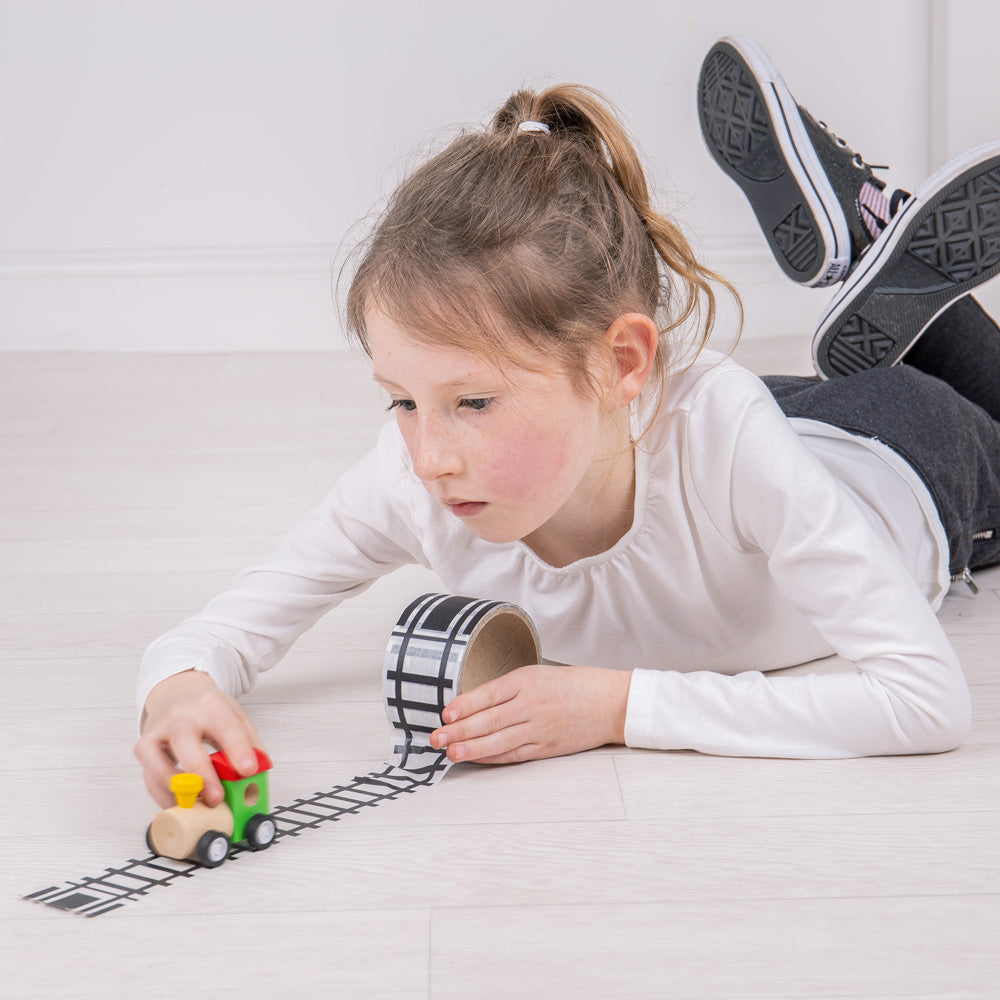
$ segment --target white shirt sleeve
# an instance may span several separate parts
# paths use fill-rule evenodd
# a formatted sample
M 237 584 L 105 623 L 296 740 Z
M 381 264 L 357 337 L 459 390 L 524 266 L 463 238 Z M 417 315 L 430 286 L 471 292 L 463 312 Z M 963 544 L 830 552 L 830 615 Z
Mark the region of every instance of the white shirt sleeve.
M 137 701 L 140 711 L 153 685 L 173 674 L 191 669 L 207 672 L 225 692 L 237 697 L 253 688 L 259 671 L 275 665 L 297 638 L 334 606 L 367 588 L 377 578 L 403 564 L 423 561 L 420 543 L 406 517 L 404 503 L 392 503 L 392 491 L 401 487 L 393 466 L 398 459 L 390 437 L 384 434 L 379 447 L 346 473 L 322 503 L 300 520 L 266 562 L 242 573 L 227 590 L 212 600 L 203 611 L 157 638 L 147 649 L 141 662 L 137 687 Z
M 689 454 L 698 493 L 715 528 L 736 551 L 765 553 L 770 574 L 782 596 L 808 619 L 836 652 L 854 664 L 855 671 L 788 676 L 749 671 L 731 676 L 711 672 L 633 671 L 625 737 L 629 745 L 663 749 L 690 749 L 724 755 L 827 758 L 945 751 L 959 745 L 969 731 L 971 710 L 967 685 L 957 658 L 929 604 L 894 550 L 879 537 L 851 498 L 797 436 L 766 390 L 746 392 L 749 373 L 731 370 L 719 375 L 728 391 L 716 392 L 711 412 L 692 411 L 688 435 Z

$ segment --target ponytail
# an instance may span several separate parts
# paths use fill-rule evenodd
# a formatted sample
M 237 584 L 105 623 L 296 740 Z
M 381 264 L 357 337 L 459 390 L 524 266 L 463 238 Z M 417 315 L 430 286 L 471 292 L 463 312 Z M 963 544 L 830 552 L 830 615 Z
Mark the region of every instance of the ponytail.
M 408 178 L 396 192 L 364 253 L 350 288 L 347 303 L 347 329 L 367 350 L 364 311 L 376 306 L 428 341 L 468 348 L 473 335 L 498 358 L 519 362 L 521 342 L 556 357 L 580 386 L 590 383 L 589 364 L 603 333 L 618 315 L 634 310 L 655 318 L 663 336 L 651 382 L 658 387 L 684 351 L 665 343 L 693 325 L 694 357 L 708 342 L 718 313 L 714 285 L 720 285 L 740 301 L 731 285 L 700 263 L 679 227 L 652 208 L 646 176 L 634 146 L 611 105 L 596 92 L 578 84 L 562 84 L 534 93 L 525 89 L 513 94 L 495 114 L 487 130 L 465 133 Z

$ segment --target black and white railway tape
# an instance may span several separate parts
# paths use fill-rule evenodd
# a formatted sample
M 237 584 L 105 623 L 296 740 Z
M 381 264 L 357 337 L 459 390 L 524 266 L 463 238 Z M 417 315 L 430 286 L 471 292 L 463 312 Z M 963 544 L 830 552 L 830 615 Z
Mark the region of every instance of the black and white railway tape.
M 392 760 L 364 775 L 270 811 L 277 828 L 276 841 L 292 837 L 440 781 L 451 764 L 444 751 L 429 746 L 429 734 L 440 726 L 443 708 L 455 695 L 520 666 L 540 662 L 541 656 L 536 629 L 526 613 L 512 604 L 445 595 L 424 595 L 406 608 L 392 632 L 385 655 L 383 702 L 393 731 Z M 142 859 L 133 859 L 95 876 L 62 882 L 24 896 L 29 900 L 90 917 L 106 914 L 172 883 L 193 877 L 202 867 L 196 862 L 171 860 L 152 854 Z M 244 845 L 233 845 L 230 860 L 250 852 Z

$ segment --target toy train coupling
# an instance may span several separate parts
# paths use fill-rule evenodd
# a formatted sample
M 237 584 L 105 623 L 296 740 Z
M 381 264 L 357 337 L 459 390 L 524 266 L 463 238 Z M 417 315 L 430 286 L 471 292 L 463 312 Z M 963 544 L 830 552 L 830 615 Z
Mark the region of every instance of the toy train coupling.
M 199 774 L 179 773 L 171 777 L 170 787 L 178 803 L 155 816 L 146 833 L 146 843 L 152 853 L 177 860 L 195 860 L 205 867 L 217 867 L 227 859 L 231 844 L 243 842 L 253 851 L 265 849 L 275 840 L 277 830 L 274 818 L 270 815 L 268 771 L 274 766 L 265 751 L 255 748 L 258 771 L 242 778 L 222 751 L 211 754 L 210 758 L 224 790 L 224 801 L 213 808 L 198 799 L 204 783 Z

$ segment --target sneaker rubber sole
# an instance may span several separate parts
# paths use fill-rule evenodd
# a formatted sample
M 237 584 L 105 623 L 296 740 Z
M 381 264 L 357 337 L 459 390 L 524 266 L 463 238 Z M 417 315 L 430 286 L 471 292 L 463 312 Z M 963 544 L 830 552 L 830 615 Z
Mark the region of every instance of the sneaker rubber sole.
M 949 304 L 1000 273 L 1000 141 L 976 147 L 937 171 L 914 193 L 860 260 L 852 274 L 835 296 L 820 321 L 812 346 L 815 367 L 822 377 L 832 378 L 898 362 L 928 326 Z
M 843 210 L 820 162 L 800 116 L 796 102 L 764 50 L 747 38 L 720 39 L 704 58 L 699 79 L 699 119 L 706 147 L 723 170 L 740 186 L 749 201 L 777 263 L 792 280 L 808 286 L 824 286 L 845 278 L 851 265 L 850 235 Z

